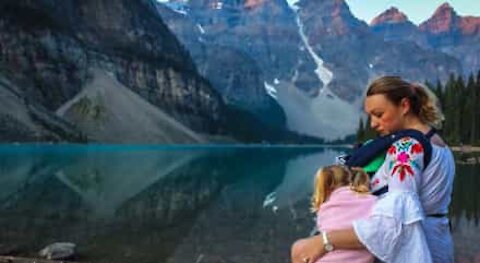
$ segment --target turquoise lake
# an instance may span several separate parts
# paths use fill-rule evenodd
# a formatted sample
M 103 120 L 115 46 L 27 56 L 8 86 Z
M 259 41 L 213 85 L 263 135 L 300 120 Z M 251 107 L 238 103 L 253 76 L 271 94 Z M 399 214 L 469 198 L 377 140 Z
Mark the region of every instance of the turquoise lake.
M 75 260 L 81 262 L 165 262 L 169 263 L 234 262 L 290 262 L 289 256 L 290 246 L 294 240 L 309 235 L 314 225 L 313 217 L 308 208 L 314 173 L 318 167 L 332 163 L 337 155 L 348 152 L 348 148 L 334 147 L 282 147 L 174 146 L 42 145 L 0 145 L 0 254 L 35 257 L 40 249 L 54 242 L 72 242 L 77 245 L 78 255 Z M 480 262 L 480 228 L 479 223 L 480 201 L 480 164 L 458 164 L 450 215 L 452 222 L 457 262 Z M 468 159 L 472 156 L 456 156 L 460 160 Z

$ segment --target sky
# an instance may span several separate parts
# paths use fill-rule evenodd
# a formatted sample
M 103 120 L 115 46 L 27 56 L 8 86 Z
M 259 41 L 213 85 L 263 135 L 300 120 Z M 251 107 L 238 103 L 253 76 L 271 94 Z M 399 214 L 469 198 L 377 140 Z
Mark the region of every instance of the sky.
M 410 21 L 417 25 L 429 18 L 434 12 L 436 8 L 445 2 L 447 2 L 456 10 L 457 14 L 464 16 L 470 15 L 475 16 L 480 16 L 480 0 L 452 0 L 448 1 L 442 0 L 346 0 L 354 16 L 368 23 L 376 16 L 391 7 L 394 6 L 407 15 Z

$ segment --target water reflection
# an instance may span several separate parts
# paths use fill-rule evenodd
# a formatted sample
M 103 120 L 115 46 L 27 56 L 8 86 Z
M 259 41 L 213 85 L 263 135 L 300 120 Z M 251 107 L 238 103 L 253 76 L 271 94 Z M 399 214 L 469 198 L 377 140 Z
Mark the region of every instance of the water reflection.
M 480 262 L 480 236 L 478 235 L 480 232 L 479 218 L 480 212 L 480 192 L 478 188 L 480 185 L 480 164 L 457 164 L 456 169 L 456 176 L 454 184 L 454 190 L 452 202 L 450 209 L 453 231 L 453 235 L 455 243 L 456 261 L 464 263 L 473 263 Z M 470 156 L 460 156 L 464 159 L 473 158 L 477 159 L 479 156 L 474 155 Z
M 88 146 L 5 146 L 0 149 L 0 201 L 1 225 L 5 229 L 0 238 L 0 254 L 17 254 L 34 256 L 36 251 L 49 243 L 57 241 L 72 241 L 79 246 L 82 259 L 98 262 L 132 262 L 132 258 L 144 262 L 158 262 L 168 257 L 183 238 L 179 233 L 189 233 L 199 213 L 217 199 L 224 200 L 227 207 L 233 196 L 240 196 L 243 203 L 263 198 L 282 181 L 288 160 L 315 151 L 324 151 L 319 149 L 291 148 L 177 148 Z M 225 211 L 231 215 L 249 215 L 255 207 L 244 206 L 242 210 L 233 209 L 231 204 L 232 209 Z M 221 197 L 227 194 L 232 196 L 226 199 Z
M 318 167 L 332 163 L 342 149 L 260 147 L 262 148 L 191 147 L 56 146 L 2 146 L 0 151 L 0 224 L 3 230 L 0 236 L 0 254 L 35 256 L 38 250 L 48 244 L 58 241 L 72 241 L 79 247 L 79 261 L 103 262 L 289 262 L 289 247 L 295 239 L 309 234 L 314 223 L 308 209 L 314 173 Z M 458 262 L 473 262 L 478 255 L 479 232 L 478 219 L 480 197 L 476 188 L 480 183 L 478 175 L 480 166 L 458 166 L 451 211 Z
M 288 161 L 286 168 L 285 175 L 281 184 L 276 187 L 276 189 L 267 196 L 264 201 L 264 207 L 270 206 L 274 211 L 278 209 L 291 206 L 300 201 L 304 201 L 305 199 L 309 199 L 313 190 L 313 186 L 314 176 L 318 168 L 322 166 L 331 164 L 339 154 L 339 151 L 331 150 L 327 150 L 322 152 L 294 158 Z

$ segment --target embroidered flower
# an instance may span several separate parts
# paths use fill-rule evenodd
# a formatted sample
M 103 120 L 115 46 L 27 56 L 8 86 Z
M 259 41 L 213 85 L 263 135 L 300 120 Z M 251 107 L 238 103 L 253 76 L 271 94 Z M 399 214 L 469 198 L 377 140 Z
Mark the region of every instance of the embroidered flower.
M 397 155 L 397 159 L 401 164 L 405 164 L 406 163 L 410 160 L 410 157 L 408 153 L 401 151 L 403 152 L 401 152 Z
M 400 151 L 407 151 L 410 147 L 412 145 L 412 141 L 410 137 L 405 137 L 396 143 L 397 150 L 398 149 Z
M 396 147 L 393 145 L 388 149 L 387 153 L 390 155 L 392 155 L 396 153 Z
M 403 182 L 405 179 L 406 175 L 414 176 L 414 172 L 411 166 L 410 161 L 410 156 L 407 152 L 403 151 L 402 151 L 398 153 L 396 157 L 397 161 L 393 168 L 391 175 L 393 176 L 394 174 L 398 173 L 400 181 Z
M 413 145 L 410 150 L 411 153 L 414 154 L 422 153 L 423 151 L 423 146 L 419 143 L 417 143 Z
M 408 163 L 404 163 L 403 165 L 402 163 L 395 166 L 392 171 L 392 176 L 397 172 L 398 172 L 400 181 L 403 182 L 407 174 L 413 177 L 414 173 L 413 169 L 411 167 Z

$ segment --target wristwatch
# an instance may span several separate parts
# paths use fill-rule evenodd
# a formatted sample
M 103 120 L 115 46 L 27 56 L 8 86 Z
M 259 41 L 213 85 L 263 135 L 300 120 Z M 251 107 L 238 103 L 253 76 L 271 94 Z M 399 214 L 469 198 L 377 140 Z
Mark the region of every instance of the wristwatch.
M 333 246 L 328 239 L 326 231 L 322 231 L 322 240 L 323 238 L 324 249 L 328 252 L 330 252 L 334 250 L 334 247 Z

